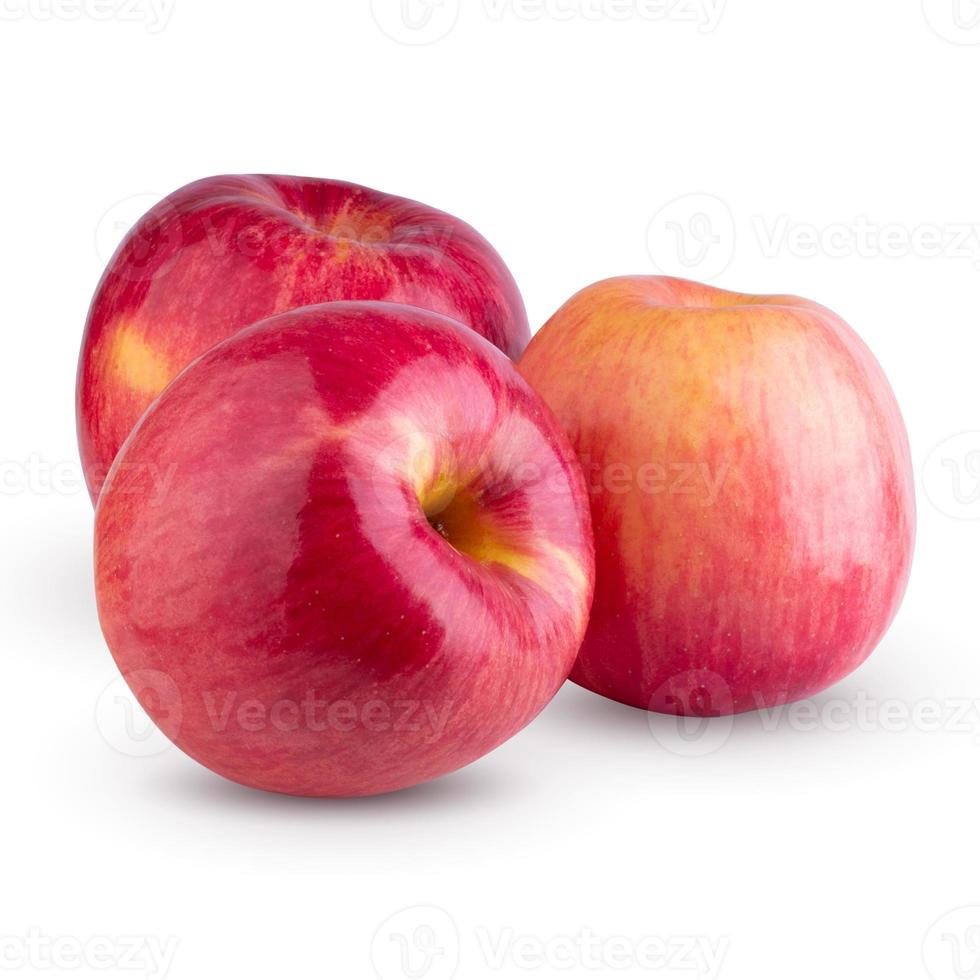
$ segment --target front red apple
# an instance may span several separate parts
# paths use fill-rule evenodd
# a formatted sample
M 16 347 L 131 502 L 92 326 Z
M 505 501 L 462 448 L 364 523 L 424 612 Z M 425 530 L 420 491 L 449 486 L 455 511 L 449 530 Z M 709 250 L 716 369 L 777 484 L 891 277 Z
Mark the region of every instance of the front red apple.
M 299 795 L 365 795 L 397 789 L 450 772 L 484 754 L 530 722 L 568 675 L 585 629 L 594 575 L 587 496 L 574 454 L 550 413 L 501 352 L 463 326 L 436 314 L 388 303 L 336 303 L 289 312 L 259 323 L 212 349 L 182 373 L 146 413 L 111 469 L 96 513 L 96 583 L 101 624 L 114 657 L 147 711 L 183 750 L 216 772 L 250 786 Z
M 77 382 L 77 420 L 81 457 L 93 501 L 116 453 L 142 413 L 178 371 L 216 343 L 257 320 L 301 306 L 333 300 L 383 300 L 415 305 L 451 316 L 467 324 L 513 358 L 519 355 L 529 338 L 526 314 L 515 282 L 494 249 L 465 222 L 424 205 L 345 182 L 294 177 L 253 175 L 206 178 L 174 192 L 151 210 L 128 235 L 109 264 L 93 299 L 82 345 Z
M 813 695 L 855 669 L 877 644 L 898 608 L 909 573 L 914 533 L 913 483 L 905 428 L 890 387 L 872 354 L 842 320 L 815 303 L 793 297 L 740 295 L 676 279 L 626 276 L 595 284 L 570 299 L 533 339 L 518 367 L 552 407 L 582 460 L 590 488 L 596 551 L 596 592 L 588 631 L 571 679 L 626 704 L 673 713 L 703 715 L 744 711 Z

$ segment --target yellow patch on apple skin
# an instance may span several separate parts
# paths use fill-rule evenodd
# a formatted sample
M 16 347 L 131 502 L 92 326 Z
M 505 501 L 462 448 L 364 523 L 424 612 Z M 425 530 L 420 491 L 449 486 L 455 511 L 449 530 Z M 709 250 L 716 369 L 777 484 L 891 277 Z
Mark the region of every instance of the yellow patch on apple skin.
M 476 495 L 454 481 L 442 480 L 419 499 L 422 509 L 430 523 L 460 553 L 481 564 L 497 564 L 509 568 L 526 578 L 535 579 L 538 564 L 534 557 L 512 543 L 507 532 L 482 507 Z
M 472 543 L 463 549 L 472 559 L 483 564 L 497 564 L 508 568 L 523 577 L 539 583 L 541 576 L 539 567 L 531 556 L 507 545 L 504 541 L 488 536 Z
M 166 387 L 173 375 L 167 360 L 153 348 L 135 328 L 129 324 L 121 323 L 115 329 L 110 351 L 109 363 L 112 373 L 119 378 L 130 388 L 136 391 L 155 396 Z
M 540 586 L 552 589 L 564 578 L 575 592 L 582 592 L 588 587 L 588 578 L 580 563 L 566 550 L 548 542 L 536 541 L 528 545 L 516 542 L 511 531 L 483 509 L 478 496 L 465 488 L 447 481 L 419 499 L 428 520 L 456 550 L 480 564 L 503 566 Z
M 554 588 L 556 576 L 580 592 L 588 586 L 588 576 L 576 558 L 556 545 L 538 540 L 526 541 L 482 500 L 478 489 L 482 464 L 464 469 L 448 440 L 440 433 L 425 431 L 410 417 L 404 416 L 391 420 L 391 429 L 397 434 L 378 456 L 378 464 L 393 475 L 403 478 L 412 489 L 427 520 L 455 550 L 478 564 L 503 566 L 544 588 Z
M 365 210 L 355 207 L 350 201 L 335 213 L 324 220 L 321 225 L 321 230 L 332 238 L 337 246 L 343 245 L 344 258 L 353 245 L 375 246 L 385 244 L 390 240 L 393 222 L 391 216 L 380 210 Z
M 453 500 L 459 488 L 459 482 L 453 475 L 444 471 L 432 479 L 420 480 L 417 476 L 416 493 L 423 510 L 427 515 L 435 515 L 441 513 Z

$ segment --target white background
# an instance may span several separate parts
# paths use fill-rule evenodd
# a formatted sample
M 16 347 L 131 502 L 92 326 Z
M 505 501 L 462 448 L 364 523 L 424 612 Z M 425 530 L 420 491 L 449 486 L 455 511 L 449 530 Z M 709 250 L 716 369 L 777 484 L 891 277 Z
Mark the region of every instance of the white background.
M 139 966 L 153 943 L 172 946 L 168 977 L 425 978 L 639 976 L 772 980 L 975 977 L 980 966 L 980 701 L 977 616 L 980 563 L 980 210 L 977 121 L 980 9 L 973 0 L 728 0 L 548 0 L 447 0 L 374 3 L 150 0 L 0 0 L 3 170 L 0 197 L 4 346 L 0 362 L 2 589 L 0 964 L 24 975 L 162 976 Z M 911 588 L 893 628 L 866 665 L 800 713 L 717 721 L 698 739 L 680 738 L 676 725 L 567 686 L 532 727 L 466 771 L 397 795 L 353 802 L 277 798 L 227 784 L 136 727 L 127 735 L 114 669 L 97 624 L 90 566 L 92 511 L 79 479 L 73 420 L 74 370 L 86 308 L 104 263 L 127 227 L 158 197 L 199 176 L 238 170 L 344 178 L 422 200 L 466 218 L 495 244 L 521 284 L 534 328 L 574 291 L 607 275 L 664 271 L 750 292 L 796 292 L 830 305 L 855 326 L 882 362 L 906 415 L 915 460 L 920 524 Z M 682 950 L 694 940 L 722 955 L 720 965 Z M 656 969 L 656 941 L 669 948 L 673 968 Z M 412 952 L 406 972 L 397 958 L 400 941 Z

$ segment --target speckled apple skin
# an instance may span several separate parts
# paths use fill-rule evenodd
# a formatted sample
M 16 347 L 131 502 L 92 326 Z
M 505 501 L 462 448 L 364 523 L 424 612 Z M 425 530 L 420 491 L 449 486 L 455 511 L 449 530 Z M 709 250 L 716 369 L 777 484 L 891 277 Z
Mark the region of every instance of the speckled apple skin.
M 852 672 L 877 645 L 898 609 L 909 576 L 915 525 L 913 480 L 906 431 L 893 393 L 878 363 L 859 337 L 836 315 L 816 303 L 790 296 L 749 296 L 673 278 L 636 276 L 606 280 L 584 289 L 563 305 L 532 340 L 518 368 L 553 409 L 583 463 L 589 488 L 596 547 L 596 592 L 589 627 L 571 679 L 590 689 L 627 704 L 670 713 L 704 715 L 740 712 L 812 696 Z
M 216 343 L 260 319 L 301 306 L 335 300 L 381 300 L 417 305 L 461 320 L 513 358 L 519 355 L 529 339 L 527 318 L 517 286 L 498 254 L 475 230 L 455 217 L 418 203 L 346 182 L 285 176 L 235 175 L 206 178 L 186 186 L 162 200 L 130 231 L 108 265 L 91 304 L 80 354 L 76 403 L 80 453 L 93 502 L 111 462 L 139 417 L 177 372 Z
M 215 772 L 251 787 L 304 796 L 357 796 L 395 790 L 451 772 L 485 754 L 534 719 L 567 677 L 584 633 L 595 577 L 587 496 L 578 462 L 549 410 L 500 351 L 461 324 L 419 309 L 383 303 L 337 303 L 300 309 L 257 324 L 212 349 L 181 373 L 145 414 L 111 469 L 96 510 L 95 559 L 99 616 L 111 652 L 146 710 L 181 749 Z M 458 530 L 469 551 L 456 550 L 426 515 L 465 497 Z

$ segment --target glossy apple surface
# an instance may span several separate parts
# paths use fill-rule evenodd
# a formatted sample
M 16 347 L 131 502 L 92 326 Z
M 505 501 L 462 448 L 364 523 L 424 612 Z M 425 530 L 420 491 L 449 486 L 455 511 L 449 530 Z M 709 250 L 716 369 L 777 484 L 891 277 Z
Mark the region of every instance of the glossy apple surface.
M 876 360 L 855 333 L 828 309 L 797 297 L 741 295 L 666 277 L 624 277 L 594 284 L 570 299 L 534 337 L 518 368 L 552 407 L 582 461 L 589 487 L 596 549 L 596 591 L 588 631 L 571 679 L 588 688 L 628 704 L 670 713 L 704 715 L 744 711 L 813 695 L 853 671 L 878 643 L 898 608 L 909 573 L 914 534 L 914 494 L 906 432 L 893 393 Z
M 585 628 L 594 575 L 587 496 L 574 453 L 548 410 L 502 353 L 461 324 L 417 308 L 379 303 L 335 303 L 293 311 L 257 324 L 209 351 L 182 373 L 144 415 L 111 470 L 96 510 L 96 585 L 100 618 L 109 648 L 146 710 L 179 747 L 208 768 L 248 786 L 298 795 L 349 796 L 392 791 L 450 772 L 480 757 L 523 727 L 543 708 L 569 674 Z
M 93 501 L 116 453 L 142 413 L 178 371 L 218 342 L 257 320 L 298 307 L 334 300 L 381 300 L 417 305 L 465 322 L 511 357 L 519 356 L 529 337 L 526 313 L 514 280 L 493 248 L 465 222 L 422 204 L 345 182 L 282 176 L 245 175 L 207 178 L 182 188 L 161 201 L 129 233 L 110 262 L 92 301 L 80 354 L 76 401 L 80 454 Z

